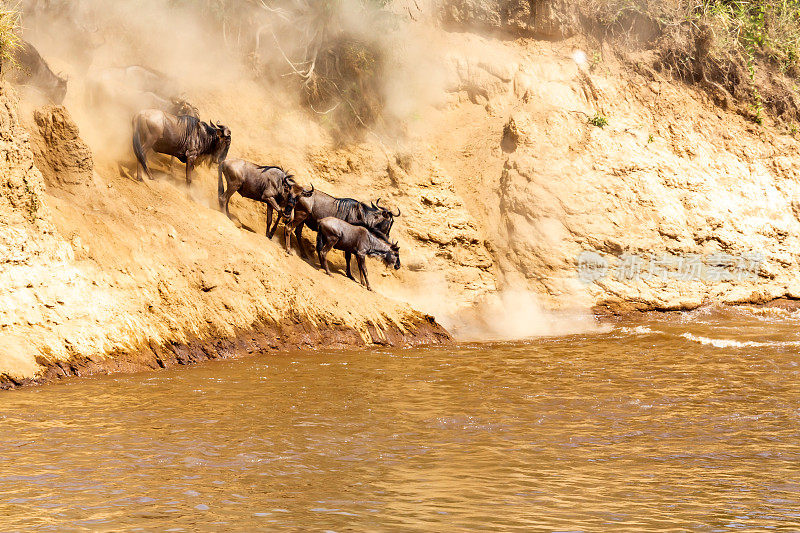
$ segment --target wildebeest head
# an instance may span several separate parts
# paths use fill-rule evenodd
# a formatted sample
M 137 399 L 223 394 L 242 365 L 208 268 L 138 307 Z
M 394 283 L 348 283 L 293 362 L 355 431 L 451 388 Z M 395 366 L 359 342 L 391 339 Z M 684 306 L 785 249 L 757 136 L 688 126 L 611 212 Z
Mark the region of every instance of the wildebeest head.
M 376 202 L 371 204 L 374 211 L 374 214 L 377 220 L 374 219 L 373 226 L 384 234 L 388 235 L 392 227 L 395 217 L 401 216 L 401 213 L 398 207 L 397 214 L 379 205 L 380 201 L 380 197 Z
M 390 249 L 383 256 L 383 261 L 388 267 L 393 265 L 395 270 L 399 270 L 401 266 L 400 262 L 399 253 L 399 244 L 396 242 L 390 242 Z
M 308 197 L 312 196 L 314 189 L 313 183 L 310 190 L 305 190 L 302 186 L 296 183 L 292 179 L 292 181 L 285 182 L 286 188 L 286 202 L 284 208 L 284 216 L 287 218 L 291 218 L 293 212 L 298 201 L 302 197 Z
M 216 145 L 216 149 L 214 153 L 214 160 L 219 163 L 226 159 L 229 148 L 230 148 L 232 136 L 231 131 L 227 126 L 211 123 L 211 126 L 214 130 Z

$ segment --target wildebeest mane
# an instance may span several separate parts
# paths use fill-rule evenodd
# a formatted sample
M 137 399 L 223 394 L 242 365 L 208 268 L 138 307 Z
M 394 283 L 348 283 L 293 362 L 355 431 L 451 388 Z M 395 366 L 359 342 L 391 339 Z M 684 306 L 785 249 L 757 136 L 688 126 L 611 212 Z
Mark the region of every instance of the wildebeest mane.
M 262 173 L 272 169 L 276 169 L 283 173 L 285 178 L 289 179 L 293 179 L 294 175 L 285 171 L 282 167 L 273 165 L 257 165 L 257 167 Z
M 336 217 L 352 223 L 361 221 L 351 221 L 351 214 L 360 214 L 360 208 L 362 205 L 360 201 L 350 198 L 336 198 Z
M 190 131 L 194 130 L 201 122 L 199 118 L 188 115 L 181 115 L 177 117 L 180 125 Z M 206 127 L 207 132 L 210 126 L 207 124 L 203 123 Z

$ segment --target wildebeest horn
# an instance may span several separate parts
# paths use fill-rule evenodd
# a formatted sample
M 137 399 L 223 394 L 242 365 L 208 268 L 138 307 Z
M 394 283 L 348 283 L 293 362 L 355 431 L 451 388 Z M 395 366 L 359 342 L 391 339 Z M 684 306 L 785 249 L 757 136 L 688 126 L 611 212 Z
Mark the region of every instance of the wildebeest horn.
M 399 206 L 396 214 L 392 213 L 393 217 L 399 217 L 401 216 L 401 212 L 399 208 Z
M 306 191 L 304 190 L 302 194 L 305 197 L 310 197 L 314 192 L 314 186 L 312 183 L 311 188 L 311 190 L 310 191 Z
M 374 203 L 376 204 L 374 204 L 376 208 L 380 208 L 379 204 L 380 202 L 380 198 L 378 198 L 378 200 Z

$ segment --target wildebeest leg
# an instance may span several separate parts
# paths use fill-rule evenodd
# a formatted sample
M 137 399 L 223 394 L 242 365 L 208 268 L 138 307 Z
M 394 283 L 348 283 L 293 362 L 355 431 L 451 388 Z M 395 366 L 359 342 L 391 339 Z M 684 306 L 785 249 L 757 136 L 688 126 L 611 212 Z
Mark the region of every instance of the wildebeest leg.
M 299 233 L 295 230 L 302 227 L 305 221 L 306 217 L 294 210 L 293 218 L 286 220 L 284 228 L 285 242 L 285 248 L 288 255 L 292 254 L 290 246 L 291 231 L 295 231 L 299 241 Z M 298 242 L 298 244 L 302 250 L 302 243 Z
M 271 239 L 274 235 L 281 219 L 281 215 L 278 211 L 277 216 L 275 222 L 270 232 L 269 233 L 269 238 Z
M 355 279 L 351 271 L 351 261 L 352 253 L 348 251 L 346 253 L 345 251 L 346 267 L 346 273 L 347 277 L 354 281 L 355 281 Z
M 331 276 L 331 274 L 328 263 L 326 259 L 327 255 L 339 240 L 339 238 L 335 235 L 330 235 L 327 239 L 319 253 L 319 257 L 321 266 L 325 271 L 327 275 Z M 319 236 L 321 233 L 318 233 Z
M 316 245 L 316 249 L 321 268 L 324 268 L 325 264 L 325 258 L 322 253 L 325 243 L 325 239 L 323 233 L 321 232 L 317 232 Z
M 192 181 L 192 172 L 195 160 L 195 157 L 188 157 L 186 163 L 186 183 L 190 188 Z
M 226 215 L 230 220 L 229 206 L 229 202 L 231 198 L 238 190 L 242 183 L 234 184 L 229 181 L 227 190 L 223 194 L 222 198 L 220 200 L 221 207 L 222 207 Z M 190 185 L 191 180 L 187 177 L 187 181 Z M 188 168 L 188 162 L 187 164 L 187 170 Z
M 137 179 L 142 182 L 142 167 L 150 180 L 153 179 L 147 164 L 147 155 L 151 150 L 154 143 L 153 139 L 147 139 L 142 142 L 140 133 L 138 129 L 134 131 L 133 140 L 133 146 L 137 161 Z
M 302 237 L 302 231 L 304 224 L 300 223 L 294 230 L 297 241 L 298 247 L 300 251 L 301 257 L 308 258 L 307 252 L 303 244 Z
M 362 279 L 362 283 L 366 286 L 367 290 L 371 291 L 372 290 L 368 280 L 366 267 L 365 262 L 365 256 L 356 254 L 357 263 L 360 273 Z
M 266 199 L 267 209 L 267 219 L 266 234 L 268 238 L 272 238 L 277 228 L 278 222 L 280 220 L 281 212 L 280 208 L 272 196 Z M 277 215 L 277 219 L 274 227 L 270 232 L 270 227 L 272 224 L 272 220 L 273 210 L 275 210 Z
M 288 256 L 292 254 L 291 247 L 291 232 L 294 228 L 294 220 L 286 222 L 284 228 L 285 246 L 285 250 Z

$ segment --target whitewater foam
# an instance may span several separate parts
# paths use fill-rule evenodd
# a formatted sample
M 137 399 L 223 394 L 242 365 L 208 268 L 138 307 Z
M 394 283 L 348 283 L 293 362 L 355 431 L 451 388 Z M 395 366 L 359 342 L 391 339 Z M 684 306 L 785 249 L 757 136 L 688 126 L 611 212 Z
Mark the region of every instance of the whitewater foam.
M 685 339 L 705 345 L 709 345 L 720 348 L 725 348 L 762 347 L 781 346 L 800 345 L 800 341 L 774 341 L 770 342 L 746 341 L 739 341 L 732 339 L 715 339 L 707 337 L 695 335 L 690 333 L 684 333 L 680 335 Z

